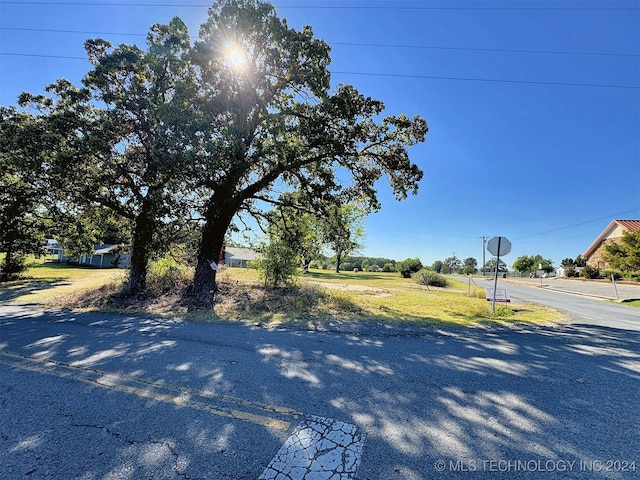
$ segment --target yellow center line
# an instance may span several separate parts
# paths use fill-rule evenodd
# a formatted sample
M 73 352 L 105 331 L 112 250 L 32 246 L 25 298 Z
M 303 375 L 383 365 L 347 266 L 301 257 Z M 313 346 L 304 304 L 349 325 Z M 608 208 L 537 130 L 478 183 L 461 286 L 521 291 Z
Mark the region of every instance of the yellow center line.
M 287 430 L 291 424 L 286 418 L 291 417 L 295 420 L 304 414 L 288 408 L 261 402 L 255 402 L 248 400 L 185 387 L 166 384 L 92 368 L 80 367 L 49 359 L 40 359 L 3 350 L 0 350 L 0 363 L 19 369 L 73 380 L 99 387 L 161 402 L 201 411 L 223 417 L 241 420 L 274 429 Z

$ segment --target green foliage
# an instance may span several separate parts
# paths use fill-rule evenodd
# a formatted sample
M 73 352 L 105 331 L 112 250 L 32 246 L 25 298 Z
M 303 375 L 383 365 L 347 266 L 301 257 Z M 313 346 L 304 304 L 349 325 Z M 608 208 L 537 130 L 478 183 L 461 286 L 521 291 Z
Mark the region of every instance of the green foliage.
M 403 278 L 411 278 L 412 274 L 413 274 L 421 270 L 423 266 L 419 258 L 408 258 L 396 264 L 396 269 L 400 274 Z
M 486 264 L 485 268 L 485 272 L 495 272 L 496 268 L 496 258 L 494 257 L 487 261 Z M 498 265 L 498 272 L 508 272 L 508 267 L 506 263 L 501 259 L 500 258 Z
M 497 306 L 495 310 L 492 315 L 494 317 L 502 318 L 506 317 L 510 317 L 514 316 L 514 312 L 511 308 L 504 306 Z
M 463 264 L 462 273 L 466 275 L 472 275 L 476 273 L 477 273 L 477 261 L 476 259 L 472 257 L 467 257 L 469 258 L 464 259 Z
M 377 266 L 383 271 L 391 272 L 395 271 L 395 267 L 396 261 L 392 259 L 377 257 L 350 256 L 346 256 L 342 262 L 342 268 L 346 270 L 352 270 L 355 268 L 362 270 L 368 270 L 368 267 Z M 387 271 L 383 268 L 388 264 Z M 367 268 L 363 267 L 366 263 Z
M 565 276 L 569 278 L 575 277 L 579 277 L 579 272 L 575 266 L 568 265 L 570 266 L 565 266 Z
M 513 269 L 521 273 L 528 273 L 534 271 L 538 266 L 534 266 L 534 262 L 533 257 L 527 255 L 518 256 L 514 261 L 512 265 Z
M 318 257 L 320 258 L 315 259 L 310 262 L 309 268 L 320 269 L 321 269 L 325 270 L 329 268 L 329 261 L 327 258 L 323 257 Z
M 415 281 L 420 284 L 425 284 L 425 280 L 427 285 L 432 286 L 440 287 L 444 288 L 448 286 L 448 282 L 447 278 L 431 270 L 423 269 L 418 272 L 414 273 L 411 277 Z
M 551 273 L 554 269 L 552 260 L 545 259 L 539 254 L 530 256 L 524 255 L 517 257 L 512 266 L 515 270 L 523 273 L 536 272 L 542 265 L 541 270 L 547 273 Z
M 259 217 L 261 201 L 280 204 L 282 192 L 295 191 L 303 196 L 303 205 L 319 217 L 333 217 L 329 207 L 357 202 L 367 211 L 379 209 L 376 182 L 383 177 L 387 178 L 395 195 L 399 200 L 416 191 L 422 171 L 409 160 L 408 147 L 423 141 L 427 131 L 426 121 L 418 117 L 383 116 L 384 103 L 365 96 L 349 85 L 341 85 L 330 91 L 329 45 L 314 37 L 310 26 L 297 31 L 288 27 L 287 22 L 279 18 L 271 5 L 262 2 L 229 0 L 209 10 L 209 17 L 200 30 L 200 39 L 194 46 L 194 67 L 207 83 L 201 87 L 211 102 L 206 105 L 204 121 L 215 119 L 213 142 L 204 142 L 207 146 L 206 163 L 193 176 L 211 195 L 204 198 L 202 211 L 204 222 L 202 247 L 215 251 L 221 242 L 220 235 L 240 209 Z M 338 271 L 343 257 L 356 249 L 357 239 L 339 232 L 339 225 L 334 223 L 329 230 L 339 234 L 324 238 L 336 255 Z M 233 25 L 234 42 L 243 49 L 252 75 L 233 69 L 224 50 L 216 46 L 229 42 L 229 25 Z M 207 258 L 206 252 L 201 251 L 197 258 Z M 277 181 L 279 189 L 272 188 Z
M 586 264 L 584 260 L 585 259 L 582 259 L 581 255 L 579 255 L 574 259 L 568 257 L 563 259 L 560 264 L 563 267 L 584 267 Z
M 441 273 L 445 274 L 458 273 L 462 268 L 462 262 L 454 254 L 454 256 L 446 258 L 443 262 Z
M 154 295 L 161 295 L 173 291 L 178 291 L 187 286 L 192 272 L 191 268 L 183 261 L 176 257 L 175 253 L 168 253 L 163 256 L 150 262 L 147 279 L 146 291 Z
M 424 118 L 384 115 L 384 104 L 342 84 L 331 90 L 329 44 L 315 37 L 311 28 L 292 29 L 271 4 L 256 0 L 227 0 L 214 3 L 199 31 L 199 38 L 193 43 L 185 23 L 177 17 L 166 23 L 151 26 L 145 47 L 123 44 L 115 47 L 103 39 L 89 39 L 84 45 L 91 67 L 78 88 L 64 78 L 47 87 L 47 96 L 22 94 L 19 104 L 39 112 L 40 135 L 31 135 L 35 163 L 50 167 L 46 177 L 68 214 L 97 204 L 128 220 L 132 257 L 128 287 L 130 295 L 144 290 L 149 260 L 169 246 L 190 219 L 199 218 L 197 265 L 190 294 L 210 303 L 216 280 L 207 262 L 218 254 L 234 218 L 241 214 L 264 217 L 263 205 L 283 204 L 291 191 L 301 195 L 298 203 L 316 216 L 331 222 L 325 240 L 336 254 L 338 269 L 342 258 L 358 248 L 364 235 L 363 227 L 343 218 L 335 221 L 331 206 L 360 204 L 364 213 L 379 209 L 377 181 L 386 177 L 397 200 L 416 193 L 423 173 L 409 158 L 409 148 L 424 141 L 428 128 Z M 234 67 L 226 48 L 232 40 L 244 52 L 245 70 Z
M 276 288 L 282 286 L 295 286 L 296 276 L 298 272 L 299 261 L 298 263 L 296 252 L 285 243 L 282 239 L 276 238 L 269 238 L 269 241 L 262 246 L 260 250 L 261 255 L 255 262 L 256 267 L 262 280 L 264 281 L 265 287 Z
M 586 278 L 591 279 L 597 279 L 601 278 L 601 275 L 600 270 L 598 267 L 594 267 L 586 264 L 582 271 L 581 269 L 580 275 Z
M 37 119 L 26 113 L 20 113 L 14 108 L 0 107 L 0 251 L 6 255 L 0 267 L 0 279 L 14 278 L 24 267 L 23 256 L 27 254 L 39 254 L 43 253 L 44 235 L 47 226 L 44 214 L 43 202 L 47 197 L 47 190 L 41 181 L 42 168 L 38 161 L 39 157 L 38 150 L 40 130 L 40 124 Z
M 15 254 L 10 256 L 6 255 L 5 256 L 0 264 L 0 282 L 12 280 L 18 278 L 20 273 L 21 273 L 27 269 L 26 262 L 26 257 L 21 254 Z
M 294 194 L 283 195 L 284 203 L 267 215 L 269 224 L 267 229 L 269 236 L 279 238 L 297 254 L 300 264 L 306 273 L 312 261 L 320 252 L 322 248 L 322 241 L 320 221 L 307 211 L 300 210 L 301 196 Z
M 431 269 L 437 273 L 441 273 L 443 265 L 443 262 L 439 260 L 437 260 L 432 264 Z
M 174 19 L 167 25 L 153 25 L 147 37 L 147 52 L 134 45 L 120 45 L 114 48 L 109 42 L 99 39 L 88 40 L 84 46 L 93 68 L 84 76 L 81 89 L 62 79 L 46 88 L 52 98 L 23 94 L 20 99 L 21 105 L 40 110 L 49 145 L 42 144 L 41 148 L 47 155 L 47 176 L 51 189 L 59 195 L 56 204 L 62 214 L 72 218 L 95 207 L 107 209 L 116 217 L 128 219 L 127 232 L 122 235 L 118 231 L 115 237 L 131 239 L 132 248 L 129 293 L 136 294 L 144 290 L 149 259 L 168 248 L 167 239 L 174 239 L 174 235 L 163 235 L 167 225 L 192 217 L 186 212 L 195 196 L 186 191 L 190 173 L 188 168 L 198 153 L 197 142 L 203 143 L 194 122 L 198 109 L 190 102 L 196 94 L 194 71 L 189 64 L 190 40 L 185 24 L 180 19 Z M 82 219 L 78 223 L 90 224 L 59 235 L 75 254 L 87 248 L 99 236 L 89 221 Z M 114 237 L 113 230 L 107 236 Z
M 626 231 L 624 231 L 619 241 L 609 243 L 604 246 L 605 251 L 604 258 L 607 263 L 615 270 L 622 272 L 640 272 L 640 229 L 633 234 Z
M 602 271 L 602 276 L 607 279 L 611 279 L 612 277 L 616 280 L 623 278 L 623 274 L 620 272 L 615 270 L 609 269 Z
M 560 265 L 565 268 L 570 267 L 575 267 L 576 265 L 576 263 L 574 259 L 570 258 L 565 258 L 561 261 Z
M 542 271 L 549 273 L 553 271 L 554 271 L 553 262 L 553 261 L 549 259 L 545 259 L 540 255 L 538 254 L 533 257 L 534 264 L 536 268 L 540 265 L 542 265 Z
M 385 263 L 382 268 L 382 272 L 395 272 L 395 266 L 391 263 Z
M 329 247 L 335 255 L 336 272 L 339 272 L 343 259 L 350 253 L 360 248 L 365 235 L 364 230 L 364 219 L 366 216 L 366 211 L 356 204 L 347 204 L 343 205 L 333 205 L 327 208 L 325 214 L 320 220 L 320 226 L 323 240 Z

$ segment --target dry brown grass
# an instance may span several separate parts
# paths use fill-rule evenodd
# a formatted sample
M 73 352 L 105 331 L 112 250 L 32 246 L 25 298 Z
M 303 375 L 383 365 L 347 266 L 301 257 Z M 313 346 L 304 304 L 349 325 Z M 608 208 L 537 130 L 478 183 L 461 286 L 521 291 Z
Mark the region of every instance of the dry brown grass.
M 94 310 L 105 310 L 148 313 L 156 315 L 180 316 L 202 321 L 233 321 L 261 325 L 287 325 L 293 327 L 321 329 L 330 324 L 346 322 L 450 326 L 471 326 L 495 322 L 504 323 L 530 322 L 545 323 L 562 320 L 562 315 L 549 308 L 529 304 L 508 306 L 492 315 L 482 289 L 473 290 L 468 296 L 467 285 L 452 282 L 448 289 L 431 287 L 428 292 L 423 285 L 408 282 L 394 274 L 355 274 L 351 272 L 340 274 L 324 271 L 316 271 L 299 279 L 296 288 L 264 289 L 255 271 L 244 269 L 223 269 L 218 272 L 218 290 L 213 309 L 193 313 L 183 301 L 182 294 L 190 278 L 187 274 L 171 289 L 151 287 L 146 296 L 131 298 L 121 294 L 125 276 L 88 271 L 69 271 L 69 278 L 65 278 L 63 269 L 57 269 L 55 278 L 40 291 L 41 284 L 32 284 L 26 296 L 46 305 Z M 42 281 L 43 271 L 37 281 Z M 14 296 L 19 302 L 22 297 Z

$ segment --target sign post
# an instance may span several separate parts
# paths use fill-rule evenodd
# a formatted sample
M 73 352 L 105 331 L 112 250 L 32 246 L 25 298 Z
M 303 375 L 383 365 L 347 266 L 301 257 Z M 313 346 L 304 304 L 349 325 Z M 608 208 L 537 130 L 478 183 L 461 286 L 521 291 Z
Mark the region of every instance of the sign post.
M 511 242 L 505 237 L 497 236 L 490 239 L 487 244 L 487 248 L 489 252 L 497 257 L 496 261 L 495 272 L 492 306 L 492 312 L 495 313 L 495 309 L 497 286 L 500 255 L 507 255 L 511 250 Z

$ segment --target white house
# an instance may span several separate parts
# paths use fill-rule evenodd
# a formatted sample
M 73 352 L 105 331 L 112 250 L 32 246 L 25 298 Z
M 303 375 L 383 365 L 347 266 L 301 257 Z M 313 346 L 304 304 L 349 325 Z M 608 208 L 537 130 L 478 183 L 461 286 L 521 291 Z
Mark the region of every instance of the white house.
M 230 247 L 224 247 L 224 264 L 233 267 L 240 267 L 245 268 L 248 266 L 248 262 L 255 261 L 258 257 L 258 253 L 253 250 L 248 248 Z
M 84 265 L 102 268 L 110 268 L 115 267 L 126 268 L 130 262 L 130 254 L 123 252 L 122 245 L 102 244 L 104 245 L 94 245 L 93 250 L 89 253 L 83 254 L 78 258 L 72 259 L 65 255 L 63 247 L 52 239 L 47 239 L 46 249 L 48 254 L 57 256 L 57 262 L 76 262 L 80 265 Z

